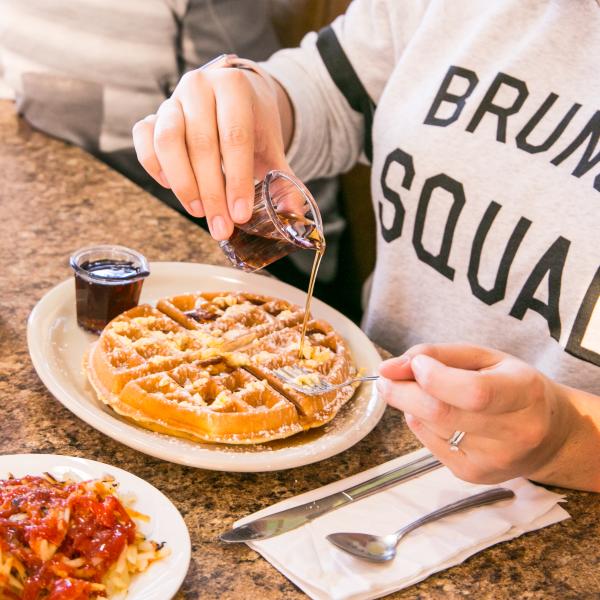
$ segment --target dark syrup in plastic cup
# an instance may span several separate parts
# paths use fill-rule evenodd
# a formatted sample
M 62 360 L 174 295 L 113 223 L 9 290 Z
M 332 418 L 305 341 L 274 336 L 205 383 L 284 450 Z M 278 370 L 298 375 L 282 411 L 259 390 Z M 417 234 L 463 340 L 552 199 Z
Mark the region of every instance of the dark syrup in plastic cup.
M 79 249 L 70 258 L 70 264 L 74 271 L 75 280 L 77 321 L 81 327 L 97 334 L 115 317 L 138 304 L 143 282 L 150 272 L 146 258 L 136 251 L 122 246 L 110 245 L 100 245 Z

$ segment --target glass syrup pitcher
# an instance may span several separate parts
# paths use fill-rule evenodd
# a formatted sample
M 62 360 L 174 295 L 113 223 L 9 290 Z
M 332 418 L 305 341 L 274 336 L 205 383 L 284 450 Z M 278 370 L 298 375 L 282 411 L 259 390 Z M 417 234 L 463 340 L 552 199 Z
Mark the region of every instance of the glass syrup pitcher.
M 255 185 L 254 204 L 252 215 L 249 221 L 243 224 L 236 224 L 230 239 L 219 242 L 220 247 L 236 268 L 251 272 L 256 271 L 293 252 L 302 249 L 313 250 L 322 255 L 325 249 L 325 242 L 321 216 L 316 202 L 303 183 L 291 174 L 276 170 L 268 171 L 265 179 Z

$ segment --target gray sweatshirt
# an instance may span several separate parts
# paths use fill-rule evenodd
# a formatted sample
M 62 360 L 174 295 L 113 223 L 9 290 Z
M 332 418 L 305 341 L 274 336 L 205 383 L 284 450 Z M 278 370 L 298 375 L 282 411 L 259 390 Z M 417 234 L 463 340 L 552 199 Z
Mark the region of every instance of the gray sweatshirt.
M 296 115 L 294 138 L 288 156 L 299 177 L 308 179 L 346 171 L 372 147 L 372 199 L 377 221 L 377 261 L 363 327 L 372 339 L 397 354 L 416 343 L 464 341 L 494 347 L 520 357 L 560 382 L 599 394 L 600 382 L 600 5 L 594 0 L 355 0 L 345 15 L 335 20 L 331 29 L 360 83 L 353 82 L 338 55 L 331 57 L 331 31 L 307 35 L 299 49 L 279 51 L 265 66 L 288 90 Z M 369 127 L 369 105 L 374 109 L 373 126 Z

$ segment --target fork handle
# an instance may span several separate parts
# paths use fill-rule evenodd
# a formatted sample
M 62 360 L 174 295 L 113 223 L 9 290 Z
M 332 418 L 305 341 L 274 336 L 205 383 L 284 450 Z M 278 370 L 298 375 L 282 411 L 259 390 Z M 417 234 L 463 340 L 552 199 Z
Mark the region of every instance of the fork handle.
M 339 384 L 333 384 L 328 387 L 328 391 L 330 391 L 344 387 L 356 382 L 373 381 L 379 379 L 380 375 L 372 375 L 368 376 L 363 376 L 354 378 L 346 381 Z

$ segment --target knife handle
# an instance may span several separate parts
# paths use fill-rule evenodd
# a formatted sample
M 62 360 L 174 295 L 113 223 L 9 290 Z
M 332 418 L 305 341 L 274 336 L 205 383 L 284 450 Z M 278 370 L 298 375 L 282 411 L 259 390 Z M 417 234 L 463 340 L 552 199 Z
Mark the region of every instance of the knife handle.
M 442 466 L 441 462 L 431 454 L 427 454 L 419 459 L 414 460 L 407 464 L 370 479 L 360 484 L 356 485 L 341 492 L 352 500 L 357 500 L 393 486 L 402 481 L 404 481 Z

